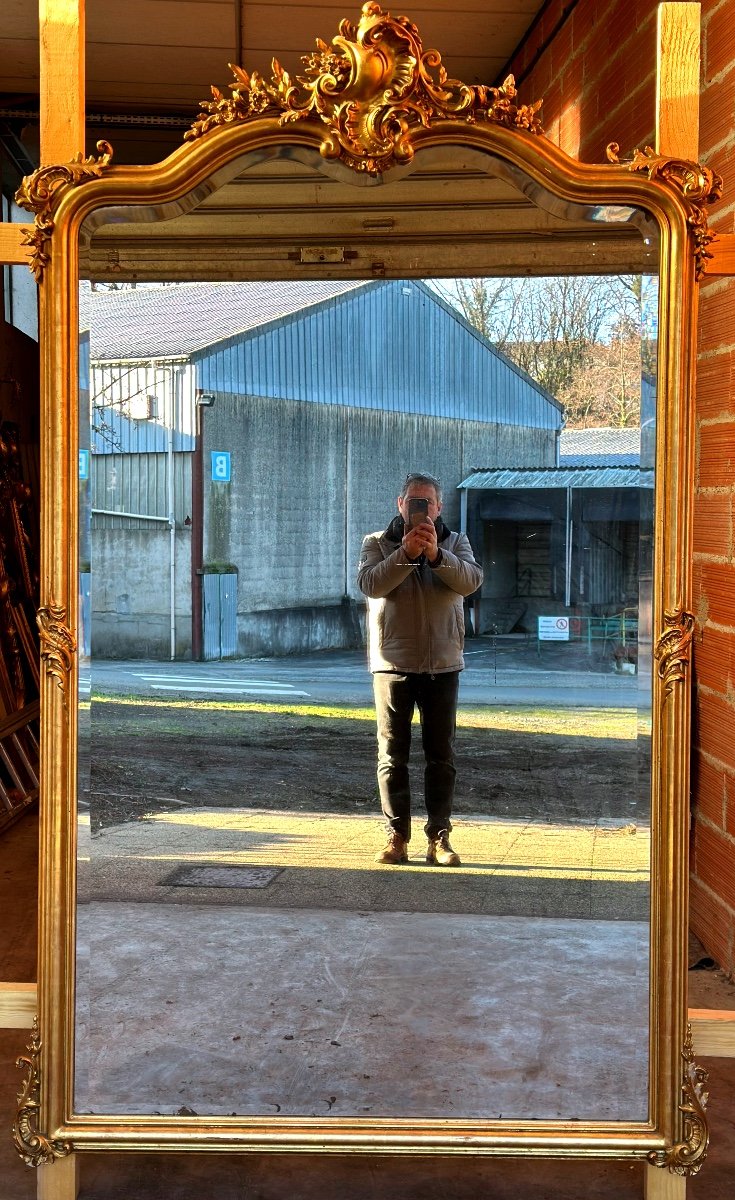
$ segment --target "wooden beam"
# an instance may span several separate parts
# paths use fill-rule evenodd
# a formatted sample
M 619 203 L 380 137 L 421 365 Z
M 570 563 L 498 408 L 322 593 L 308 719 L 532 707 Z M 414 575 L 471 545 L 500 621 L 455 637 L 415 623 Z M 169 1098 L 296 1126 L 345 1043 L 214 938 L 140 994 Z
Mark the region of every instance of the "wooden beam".
M 706 262 L 706 275 L 711 276 L 726 276 L 735 275 L 735 234 L 717 234 L 716 240 L 712 242 L 708 248 L 713 257 Z
M 49 165 L 68 162 L 85 148 L 85 0 L 39 0 L 40 85 L 40 165 Z
M 31 234 L 34 226 L 5 222 L 0 222 L 0 264 L 28 264 L 29 258 L 29 247 L 22 244 L 22 238 L 25 233 Z
M 735 1058 L 735 1011 L 727 1010 L 689 1009 L 689 1018 L 692 1028 L 692 1037 L 696 1056 L 729 1057 Z
M 656 95 L 656 149 L 660 154 L 698 162 L 699 152 L 700 42 L 700 3 L 661 3 L 658 7 L 657 82 Z
M 37 1009 L 37 988 L 35 983 L 26 984 L 18 983 L 0 983 L 0 1028 L 18 1029 L 31 1028 Z

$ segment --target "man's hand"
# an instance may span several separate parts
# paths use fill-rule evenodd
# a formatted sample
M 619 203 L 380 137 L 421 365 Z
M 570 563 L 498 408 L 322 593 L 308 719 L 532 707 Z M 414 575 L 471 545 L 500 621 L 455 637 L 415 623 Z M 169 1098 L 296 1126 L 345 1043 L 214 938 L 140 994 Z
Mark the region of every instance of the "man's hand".
M 410 559 L 418 559 L 423 553 L 430 563 L 437 559 L 438 553 L 436 529 L 433 522 L 427 520 L 411 528 L 403 537 L 402 544 L 405 552 Z

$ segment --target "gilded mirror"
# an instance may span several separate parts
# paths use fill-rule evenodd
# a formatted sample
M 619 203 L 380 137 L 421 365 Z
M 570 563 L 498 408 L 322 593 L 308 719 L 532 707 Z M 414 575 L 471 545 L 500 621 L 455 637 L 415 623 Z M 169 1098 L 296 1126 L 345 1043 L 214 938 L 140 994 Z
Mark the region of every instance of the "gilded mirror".
M 707 254 L 706 205 L 718 183 L 702 169 L 637 150 L 631 162 L 574 163 L 542 136 L 538 104 L 517 105 L 514 87 L 470 87 L 444 78 L 437 53 L 423 50 L 416 27 L 368 3 L 357 26 L 344 22 L 330 48 L 320 41 L 297 82 L 275 67 L 272 82 L 236 69 L 231 99 L 216 90 L 178 152 L 156 167 L 115 167 L 107 145 L 94 158 L 36 172 L 22 193 L 37 217 L 31 254 L 42 287 L 44 341 L 45 595 L 41 615 L 44 679 L 42 967 L 38 1040 L 33 1041 L 17 1139 L 30 1162 L 50 1161 L 74 1148 L 256 1148 L 398 1152 L 557 1153 L 643 1157 L 680 1171 L 696 1170 L 707 1146 L 700 1082 L 687 1037 L 684 993 L 688 742 L 690 406 L 696 276 Z M 147 420 L 170 444 L 139 444 L 154 456 L 187 452 L 156 405 L 186 392 L 188 415 L 176 431 L 214 472 L 192 495 L 206 498 L 205 543 L 189 559 L 203 591 L 242 571 L 238 524 L 263 541 L 290 482 L 268 450 L 267 426 L 275 411 L 264 385 L 253 386 L 237 466 L 253 453 L 236 522 L 215 473 L 229 430 L 246 420 L 220 363 L 187 378 L 181 353 L 175 370 L 160 348 L 146 355 L 158 374 L 131 382 L 137 351 L 101 353 L 106 300 L 90 301 L 89 342 L 77 345 L 79 279 L 182 283 L 182 292 L 218 280 L 234 311 L 266 281 L 299 281 L 292 330 L 314 302 L 358 304 L 349 345 L 310 352 L 323 382 L 348 363 L 351 400 L 397 376 L 392 351 L 412 336 L 399 315 L 417 305 L 463 335 L 449 363 L 466 363 L 471 332 L 450 311 L 465 278 L 605 274 L 658 279 L 656 367 L 645 385 L 636 478 L 612 510 L 570 476 L 531 480 L 530 474 L 557 469 L 558 407 L 540 398 L 536 458 L 506 454 L 477 435 L 478 462 L 456 457 L 448 516 L 469 532 L 487 564 L 520 562 L 514 581 L 539 578 L 539 561 L 521 543 L 561 537 L 566 570 L 525 593 L 534 654 L 552 668 L 559 649 L 540 636 L 542 618 L 567 619 L 583 694 L 608 634 L 622 651 L 616 702 L 595 704 L 590 746 L 625 742 L 621 790 L 636 820 L 598 811 L 594 825 L 603 857 L 606 818 L 636 835 L 599 872 L 620 883 L 642 830 L 643 891 L 617 921 L 605 920 L 612 893 L 597 892 L 595 913 L 471 909 L 434 897 L 427 912 L 393 888 L 388 904 L 367 870 L 341 859 L 341 894 L 322 889 L 310 823 L 294 820 L 285 837 L 247 796 L 213 852 L 206 810 L 186 802 L 105 826 L 98 803 L 100 774 L 135 730 L 121 710 L 144 703 L 154 737 L 171 735 L 176 708 L 159 697 L 192 681 L 160 665 L 104 686 L 106 650 L 94 664 L 105 611 L 118 634 L 128 618 L 112 534 L 127 520 L 128 545 L 153 513 L 122 488 L 124 441 Z M 404 435 L 369 489 L 367 468 L 387 453 L 389 418 L 342 403 L 341 424 L 320 426 L 317 406 L 306 400 L 288 443 L 290 459 L 310 483 L 296 518 L 322 496 L 350 527 L 337 541 L 347 602 L 333 620 L 356 624 L 352 569 L 360 534 L 382 523 L 399 463 L 414 469 L 421 442 Z M 557 938 L 548 979 L 581 948 L 581 968 L 560 1003 L 589 1046 L 600 1039 L 587 1003 L 590 984 L 618 955 L 635 1000 L 620 1005 L 621 975 L 612 975 L 612 1045 L 592 1089 L 600 1094 L 629 1054 L 629 1079 L 611 1110 L 574 1095 L 574 1063 L 533 1093 L 533 1063 L 554 1061 L 555 1021 L 532 1025 L 530 993 L 547 985 L 516 964 Z M 175 880 L 167 879 L 168 901 L 157 903 L 151 865 L 169 840 L 172 861 L 283 870 L 287 901 L 214 904 L 206 887 L 192 903 L 164 995 L 144 987 L 171 959 Z M 503 723 L 496 693 L 501 590 L 488 588 L 467 617 L 483 667 L 474 668 L 487 744 Z M 289 750 L 318 718 L 295 682 L 270 662 L 240 667 L 240 683 L 292 692 L 291 724 L 280 727 L 291 793 L 299 795 Z M 465 822 L 476 843 L 456 880 L 479 880 L 486 898 L 488 869 L 518 833 L 509 810 L 499 824 Z M 593 613 L 583 589 L 604 572 L 579 566 L 586 553 L 597 562 L 636 560 L 635 583 L 622 583 L 617 613 Z M 435 995 L 462 1019 L 444 1037 L 431 1097 L 421 1073 L 421 1034 L 439 1037 L 416 997 Z M 238 609 L 240 658 L 258 658 L 286 626 L 262 603 Z M 226 981 L 225 1021 L 193 1051 L 181 1014 L 193 1005 L 206 1024 L 216 964 Z M 398 336 L 368 345 L 364 297 L 383 303 Z M 536 831 L 510 877 L 553 875 Z M 202 1108 L 184 1072 L 193 1061 L 215 1066 L 214 1089 Z M 566 854 L 579 831 L 566 819 L 544 831 L 547 852 Z M 171 504 L 163 529 L 173 564 L 189 516 Z M 350 469 L 320 482 L 335 428 Z M 499 970 L 518 974 L 525 1007 L 492 987 Z M 250 720 L 250 761 L 258 740 L 257 703 L 238 702 L 238 729 Z M 116 924 L 127 892 L 146 882 L 145 904 Z M 144 1085 L 167 1038 L 171 1078 Z M 381 1003 L 403 1013 L 407 1024 L 388 1040 Z M 269 1077 L 281 1060 L 279 1085 L 246 1090 L 243 1080 Z M 413 1039 L 408 1072 L 394 1070 L 401 1045 Z M 446 439 L 469 435 L 467 416 L 455 416 Z M 411 867 L 405 888 L 436 888 Z M 510 500 L 503 475 L 526 470 Z M 625 559 L 623 526 L 635 526 L 634 546 Z M 437 911 L 453 934 L 431 937 Z M 509 923 L 502 952 L 496 938 L 498 916 Z M 172 659 L 192 651 L 177 644 L 173 604 Z M 362 488 L 345 493 L 346 474 L 357 472 Z M 307 560 L 294 556 L 285 589 Z M 583 700 L 578 697 L 566 720 L 577 725 Z M 104 1062 L 110 1044 L 122 1041 L 122 1055 Z M 576 866 L 565 858 L 567 895 Z M 150 955 L 140 955 L 141 919 Z M 438 415 L 414 405 L 416 420 Z M 554 733 L 541 722 L 528 737 Z

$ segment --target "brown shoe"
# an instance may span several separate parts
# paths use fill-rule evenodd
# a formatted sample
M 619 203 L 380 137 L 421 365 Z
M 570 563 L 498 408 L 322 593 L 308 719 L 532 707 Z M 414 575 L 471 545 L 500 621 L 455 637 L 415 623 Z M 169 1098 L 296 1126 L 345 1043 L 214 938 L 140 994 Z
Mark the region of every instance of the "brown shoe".
M 389 835 L 388 841 L 385 847 L 379 853 L 375 855 L 375 862 L 383 864 L 399 864 L 408 862 L 407 841 L 398 831 L 392 830 Z
M 442 830 L 433 838 L 429 839 L 427 848 L 426 861 L 428 865 L 455 866 L 462 865 L 458 855 L 451 847 L 447 830 Z

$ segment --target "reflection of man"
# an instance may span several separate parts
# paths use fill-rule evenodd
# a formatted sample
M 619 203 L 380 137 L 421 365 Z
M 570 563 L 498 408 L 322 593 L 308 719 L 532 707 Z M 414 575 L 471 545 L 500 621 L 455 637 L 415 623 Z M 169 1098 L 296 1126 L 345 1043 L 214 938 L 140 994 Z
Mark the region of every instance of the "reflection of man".
M 441 520 L 441 490 L 439 481 L 427 473 L 408 474 L 398 501 L 399 513 L 384 532 L 367 535 L 363 542 L 357 583 L 369 602 L 369 660 L 373 678 L 377 717 L 378 747 L 378 780 L 382 809 L 389 826 L 389 841 L 375 861 L 390 864 L 406 863 L 411 830 L 411 803 L 408 772 L 412 716 L 416 705 L 420 713 L 425 766 L 427 863 L 451 866 L 461 864 L 449 841 L 455 774 L 453 750 L 459 674 L 463 667 L 464 618 L 463 598 L 474 592 L 482 583 L 482 573 L 465 534 L 450 531 Z

